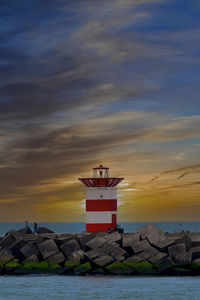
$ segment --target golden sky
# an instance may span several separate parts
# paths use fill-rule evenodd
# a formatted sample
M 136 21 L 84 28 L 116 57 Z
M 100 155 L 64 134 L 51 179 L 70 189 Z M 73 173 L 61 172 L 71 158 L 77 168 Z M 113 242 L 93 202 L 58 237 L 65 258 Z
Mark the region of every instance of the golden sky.
M 177 221 L 200 220 L 200 103 L 199 99 L 200 57 L 200 20 L 199 15 L 200 5 L 195 1 L 179 0 L 175 1 L 161 0 L 112 0 L 60 1 L 56 4 L 50 0 L 44 3 L 38 0 L 26 0 L 14 3 L 4 2 L 1 16 L 0 99 L 0 222 L 17 221 L 84 222 L 84 186 L 78 181 L 78 177 L 91 177 L 92 168 L 100 164 L 110 167 L 110 176 L 125 178 L 118 188 L 118 221 Z

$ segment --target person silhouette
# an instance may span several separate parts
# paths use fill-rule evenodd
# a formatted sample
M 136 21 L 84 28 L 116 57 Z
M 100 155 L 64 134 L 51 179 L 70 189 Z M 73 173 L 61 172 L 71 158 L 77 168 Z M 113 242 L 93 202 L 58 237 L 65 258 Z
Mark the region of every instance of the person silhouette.
M 38 226 L 36 222 L 34 222 L 34 234 L 38 234 Z

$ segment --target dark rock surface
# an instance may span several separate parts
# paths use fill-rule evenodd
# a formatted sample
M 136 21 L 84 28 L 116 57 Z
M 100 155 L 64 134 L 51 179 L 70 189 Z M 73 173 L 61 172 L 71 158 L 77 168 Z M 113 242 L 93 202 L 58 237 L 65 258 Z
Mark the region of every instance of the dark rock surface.
M 100 232 L 96 234 L 91 233 L 73 234 L 66 233 L 62 234 L 57 234 L 43 227 L 39 234 L 33 234 L 27 227 L 17 231 L 13 230 L 9 231 L 5 236 L 0 238 L 0 275 L 9 274 L 21 275 L 22 274 L 37 274 L 46 273 L 84 275 L 88 274 L 95 275 L 95 274 L 102 275 L 110 274 L 115 275 L 150 275 L 154 276 L 159 275 L 200 275 L 200 233 L 166 234 L 150 224 L 139 229 L 137 233 L 121 233 L 116 232 L 110 233 Z

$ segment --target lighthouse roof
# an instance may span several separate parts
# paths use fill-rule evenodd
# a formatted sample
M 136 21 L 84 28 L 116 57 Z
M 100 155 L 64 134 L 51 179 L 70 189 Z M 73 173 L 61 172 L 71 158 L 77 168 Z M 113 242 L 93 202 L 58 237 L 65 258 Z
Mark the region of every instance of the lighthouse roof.
M 93 170 L 100 169 L 107 169 L 108 171 L 109 168 L 104 166 L 100 164 L 98 167 L 94 167 Z

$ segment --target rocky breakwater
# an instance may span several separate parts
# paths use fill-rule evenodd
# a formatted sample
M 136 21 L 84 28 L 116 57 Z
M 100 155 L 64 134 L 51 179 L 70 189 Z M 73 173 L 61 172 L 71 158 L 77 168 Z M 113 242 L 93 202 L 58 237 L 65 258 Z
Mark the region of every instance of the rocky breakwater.
M 0 238 L 0 275 L 8 274 L 12 275 L 49 273 L 79 275 L 109 274 L 118 275 L 200 275 L 200 233 L 166 234 L 150 224 L 141 228 L 135 233 L 127 233 L 119 234 L 118 232 L 108 233 L 100 232 L 96 234 L 91 233 L 73 234 L 56 234 L 44 228 L 39 230 L 39 234 L 33 234 L 29 228 L 17 231 L 13 230 L 7 233 L 4 237 Z

